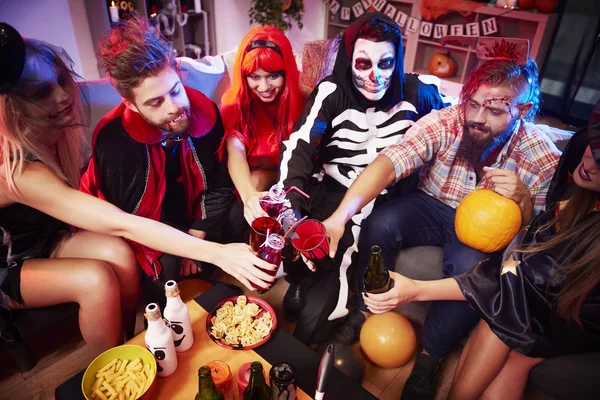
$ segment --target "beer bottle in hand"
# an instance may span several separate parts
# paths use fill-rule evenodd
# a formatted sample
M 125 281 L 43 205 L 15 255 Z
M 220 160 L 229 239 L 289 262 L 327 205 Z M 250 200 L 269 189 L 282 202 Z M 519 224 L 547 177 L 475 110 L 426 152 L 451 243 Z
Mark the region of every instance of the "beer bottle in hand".
M 194 400 L 224 400 L 224 395 L 218 391 L 211 375 L 211 369 L 207 366 L 203 366 L 198 370 L 199 380 L 199 390 Z
M 365 291 L 368 293 L 372 293 L 374 294 L 387 292 L 390 288 L 390 278 L 388 270 L 384 267 L 383 258 L 381 254 L 381 250 L 378 245 L 372 246 L 368 266 L 363 275 Z
M 266 384 L 263 371 L 263 367 L 261 363 L 256 361 L 251 364 L 251 370 L 250 377 L 248 385 L 244 391 L 243 396 L 243 400 L 271 400 L 272 395 L 272 391 L 270 387 Z

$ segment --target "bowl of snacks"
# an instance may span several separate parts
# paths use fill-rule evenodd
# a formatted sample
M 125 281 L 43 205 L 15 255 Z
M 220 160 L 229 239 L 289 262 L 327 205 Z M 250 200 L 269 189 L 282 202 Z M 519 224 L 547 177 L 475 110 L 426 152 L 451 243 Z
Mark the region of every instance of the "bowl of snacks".
M 92 361 L 84 373 L 81 385 L 85 400 L 126 399 L 150 399 L 155 386 L 157 366 L 153 355 L 146 348 L 135 345 L 122 345 L 110 349 L 101 354 Z
M 276 315 L 272 307 L 265 301 L 256 297 L 240 295 L 229 297 L 221 301 L 207 316 L 206 327 L 208 334 L 215 343 L 225 348 L 239 350 L 247 350 L 255 348 L 265 343 L 271 336 L 277 325 Z

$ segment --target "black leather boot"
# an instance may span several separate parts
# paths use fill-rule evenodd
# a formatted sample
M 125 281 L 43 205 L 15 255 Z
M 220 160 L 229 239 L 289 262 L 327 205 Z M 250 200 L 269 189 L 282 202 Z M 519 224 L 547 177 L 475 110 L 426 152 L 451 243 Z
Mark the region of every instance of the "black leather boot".
M 305 278 L 296 283 L 291 283 L 283 299 L 283 309 L 284 319 L 288 322 L 296 322 L 299 314 L 304 308 L 306 303 L 308 288 L 308 282 Z

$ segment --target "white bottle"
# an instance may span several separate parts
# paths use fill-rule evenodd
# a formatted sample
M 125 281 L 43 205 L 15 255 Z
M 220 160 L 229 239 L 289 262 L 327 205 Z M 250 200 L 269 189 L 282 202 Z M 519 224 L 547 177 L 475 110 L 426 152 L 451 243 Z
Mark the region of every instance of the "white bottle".
M 150 303 L 146 308 L 146 317 L 148 321 L 148 328 L 145 335 L 145 341 L 147 347 L 155 357 L 157 364 L 157 375 L 160 377 L 166 377 L 170 375 L 177 369 L 178 363 L 177 357 L 170 329 L 166 326 L 164 321 L 161 317 L 160 309 L 156 303 Z
M 179 293 L 178 285 L 174 280 L 170 280 L 165 284 L 166 300 L 166 306 L 164 310 L 163 316 L 167 325 L 171 330 L 176 352 L 185 352 L 191 347 L 194 341 L 193 333 L 189 313 L 188 306 L 181 300 Z

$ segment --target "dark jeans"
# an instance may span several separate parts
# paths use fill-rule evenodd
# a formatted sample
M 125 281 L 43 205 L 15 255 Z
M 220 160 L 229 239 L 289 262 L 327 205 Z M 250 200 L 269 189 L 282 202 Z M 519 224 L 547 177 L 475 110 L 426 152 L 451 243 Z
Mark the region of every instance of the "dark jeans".
M 337 305 L 340 289 L 339 269 L 343 262 L 352 262 L 347 272 L 349 279 L 349 294 L 357 292 L 356 282 L 352 277 L 357 274 L 352 269 L 364 270 L 366 262 L 357 264 L 353 262 L 357 259 L 356 252 L 351 252 L 351 260 L 343 260 L 344 256 L 352 246 L 356 246 L 354 234 L 358 235 L 363 221 L 350 220 L 346 225 L 344 233 L 338 244 L 338 248 L 334 261 L 335 268 L 329 271 L 318 271 L 312 274 L 301 259 L 293 263 L 284 263 L 284 269 L 288 275 L 287 280 L 292 284 L 297 284 L 304 280 L 309 288 L 306 305 L 299 315 L 294 334 L 296 338 L 305 343 L 319 344 L 330 339 L 331 331 L 339 321 L 329 321 L 328 318 Z M 312 218 L 322 221 L 331 216 L 341 202 L 348 189 L 327 176 L 320 182 L 314 182 L 306 191 L 311 196 L 309 209 L 302 210 L 304 215 L 308 215 Z M 378 196 L 374 204 L 375 209 L 391 199 L 414 191 L 418 182 L 418 173 L 414 173 L 389 189 L 387 194 Z
M 460 242 L 456 236 L 454 228 L 455 209 L 418 190 L 395 199 L 378 208 L 363 222 L 359 245 L 359 265 L 367 266 L 371 245 L 380 245 L 386 267 L 392 269 L 400 249 L 419 246 L 436 246 L 443 247 L 444 253 L 442 271 L 444 278 L 459 275 L 490 255 L 471 248 Z M 423 347 L 433 357 L 439 358 L 452 351 L 477 323 L 479 316 L 465 301 L 438 301 L 432 303 L 425 321 L 423 340 Z M 361 292 L 365 290 L 362 276 L 364 269 L 355 275 Z M 367 311 L 362 299 L 358 295 L 358 308 Z
M 334 262 L 335 268 L 328 271 L 311 272 L 301 259 L 293 263 L 284 263 L 284 269 L 288 276 L 285 278 L 292 284 L 298 284 L 302 282 L 307 285 L 308 291 L 305 308 L 299 313 L 294 335 L 296 338 L 306 344 L 319 344 L 329 339 L 331 332 L 334 327 L 334 322 L 327 319 L 334 309 L 338 300 L 340 287 L 339 268 L 343 255 L 354 242 L 351 230 L 353 223 L 349 222 L 344 233 L 338 245 L 338 249 Z M 310 210 L 302 210 L 304 215 L 322 221 L 328 218 L 339 205 L 347 189 L 328 177 L 322 182 L 316 183 L 309 188 L 308 193 L 311 197 Z

